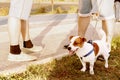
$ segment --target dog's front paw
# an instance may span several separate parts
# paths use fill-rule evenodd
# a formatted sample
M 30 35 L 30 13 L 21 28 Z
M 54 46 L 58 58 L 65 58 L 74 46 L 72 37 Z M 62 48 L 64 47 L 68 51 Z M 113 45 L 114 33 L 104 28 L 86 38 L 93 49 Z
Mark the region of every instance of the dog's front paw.
M 90 74 L 93 75 L 94 75 L 94 71 L 90 71 Z
M 81 70 L 83 72 L 87 71 L 85 70 L 87 69 L 83 67 Z

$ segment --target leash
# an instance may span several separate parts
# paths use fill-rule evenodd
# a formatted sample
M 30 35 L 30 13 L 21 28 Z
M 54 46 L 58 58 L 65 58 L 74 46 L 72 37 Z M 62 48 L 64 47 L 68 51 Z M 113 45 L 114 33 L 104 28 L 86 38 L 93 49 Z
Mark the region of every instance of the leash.
M 98 11 L 99 11 L 96 18 L 94 18 L 93 19 L 94 15 L 91 15 L 92 17 L 92 20 L 95 20 L 95 26 L 94 24 L 96 30 L 98 24 L 100 15 L 99 14 L 101 10 L 101 6 L 102 6 L 104 0 L 101 0 L 99 3 L 98 7 Z M 95 35 L 94 33 L 95 33 L 93 30 L 93 36 L 91 40 L 93 40 Z M 97 1 L 96 4 L 98 3 L 98 0 L 95 1 Z M 96 6 L 93 7 L 93 8 L 94 9 Z

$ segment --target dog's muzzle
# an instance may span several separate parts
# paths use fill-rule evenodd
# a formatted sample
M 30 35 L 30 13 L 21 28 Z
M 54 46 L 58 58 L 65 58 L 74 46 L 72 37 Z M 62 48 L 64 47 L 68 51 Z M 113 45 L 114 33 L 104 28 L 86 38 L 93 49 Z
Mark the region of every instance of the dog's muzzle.
M 74 52 L 78 50 L 78 47 L 76 50 L 72 50 L 72 48 L 70 47 L 68 47 L 69 54 L 72 55 L 76 53 Z
M 68 50 L 71 50 L 71 47 L 68 47 Z

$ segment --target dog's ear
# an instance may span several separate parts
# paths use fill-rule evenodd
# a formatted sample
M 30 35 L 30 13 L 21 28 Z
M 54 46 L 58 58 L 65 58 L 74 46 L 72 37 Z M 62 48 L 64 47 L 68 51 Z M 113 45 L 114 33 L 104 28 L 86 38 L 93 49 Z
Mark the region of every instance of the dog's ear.
M 83 43 L 84 42 L 87 41 L 86 38 L 82 38 Z
M 70 40 L 74 37 L 72 36 L 70 36 L 69 39 Z

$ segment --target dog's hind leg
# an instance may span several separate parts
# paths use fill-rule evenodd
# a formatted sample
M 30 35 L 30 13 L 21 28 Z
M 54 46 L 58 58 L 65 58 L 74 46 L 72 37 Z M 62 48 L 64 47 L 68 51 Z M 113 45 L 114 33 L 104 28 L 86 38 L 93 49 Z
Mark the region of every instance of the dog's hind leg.
M 108 54 L 103 56 L 105 60 L 105 68 L 108 68 L 108 59 L 110 55 L 111 54 Z

